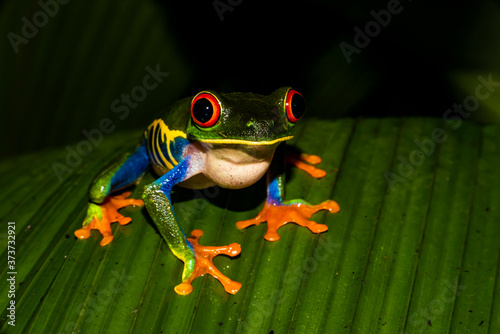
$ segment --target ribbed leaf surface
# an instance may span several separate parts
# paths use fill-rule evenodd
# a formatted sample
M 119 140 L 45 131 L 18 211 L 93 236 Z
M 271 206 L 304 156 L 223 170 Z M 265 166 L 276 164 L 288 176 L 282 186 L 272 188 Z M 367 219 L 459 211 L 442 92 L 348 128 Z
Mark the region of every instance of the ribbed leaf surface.
M 44 151 L 0 163 L 2 245 L 7 244 L 7 222 L 15 222 L 16 327 L 7 324 L 8 285 L 2 283 L 0 290 L 2 332 L 23 333 L 236 333 L 376 333 L 496 333 L 500 332 L 499 271 L 500 243 L 500 172 L 500 127 L 467 123 L 455 131 L 436 119 L 345 119 L 330 121 L 310 119 L 301 124 L 293 144 L 305 152 L 319 155 L 324 159 L 320 167 L 329 171 L 325 178 L 316 181 L 297 169 L 291 169 L 286 186 L 287 198 L 303 198 L 313 203 L 334 198 L 342 208 L 338 214 L 318 213 L 312 219 L 329 225 L 329 231 L 318 236 L 292 223 L 280 228 L 281 240 L 272 243 L 264 240 L 265 224 L 238 231 L 234 222 L 253 217 L 260 209 L 265 198 L 265 185 L 261 182 L 249 188 L 235 191 L 213 188 L 201 193 L 178 189 L 174 193 L 175 209 L 184 230 L 202 229 L 205 233 L 200 242 L 205 245 L 242 244 L 242 253 L 238 258 L 217 257 L 214 262 L 226 275 L 244 284 L 236 295 L 228 295 L 216 280 L 208 276 L 194 280 L 194 292 L 187 296 L 178 296 L 172 288 L 179 282 L 183 263 L 172 255 L 144 209 L 128 208 L 121 210 L 134 219 L 128 226 L 113 225 L 115 240 L 106 247 L 99 247 L 100 236 L 95 231 L 88 240 L 77 240 L 73 234 L 84 219 L 87 187 L 94 175 L 113 155 L 134 145 L 140 132 L 111 134 L 60 181 L 51 165 L 55 161 L 66 163 L 67 149 Z M 143 186 L 154 179 L 149 173 L 133 192 L 139 198 Z M 11 270 L 2 264 L 0 280 L 5 283 Z M 1 257 L 7 263 L 7 253 L 4 245 Z

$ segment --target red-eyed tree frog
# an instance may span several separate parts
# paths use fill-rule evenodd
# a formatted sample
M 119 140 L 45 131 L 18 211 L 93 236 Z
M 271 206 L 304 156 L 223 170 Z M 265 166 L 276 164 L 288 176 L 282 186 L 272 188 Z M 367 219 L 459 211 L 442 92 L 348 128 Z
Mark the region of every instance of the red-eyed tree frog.
M 331 199 L 315 206 L 301 200 L 284 201 L 284 182 L 285 160 L 318 178 L 323 177 L 326 172 L 313 166 L 321 161 L 319 157 L 311 155 L 285 155 L 284 142 L 293 137 L 295 124 L 304 114 L 305 102 L 301 94 L 290 87 L 283 87 L 266 96 L 249 93 L 220 93 L 213 91 L 204 91 L 176 103 L 160 118 L 153 121 L 146 130 L 140 144 L 135 151 L 119 156 L 98 173 L 91 183 L 87 213 L 81 229 L 74 232 L 77 237 L 82 239 L 89 238 L 91 229 L 98 229 L 103 236 L 101 247 L 113 241 L 110 224 L 115 221 L 125 226 L 132 218 L 122 216 L 117 209 L 131 205 L 145 205 L 149 214 L 174 255 L 184 262 L 182 282 L 174 288 L 179 295 L 189 294 L 193 289 L 191 283 L 196 277 L 209 273 L 221 282 L 228 293 L 236 293 L 242 285 L 226 277 L 213 265 L 212 258 L 220 253 L 235 257 L 242 250 L 237 242 L 227 246 L 213 247 L 202 246 L 197 243 L 203 232 L 199 230 L 191 231 L 192 238 L 186 238 L 176 218 L 171 201 L 171 191 L 174 185 L 195 189 L 201 189 L 217 185 L 224 188 L 235 189 L 247 187 L 255 183 L 267 172 L 267 198 L 263 209 L 255 218 L 235 223 L 239 230 L 265 221 L 269 226 L 264 238 L 272 242 L 279 239 L 278 228 L 290 221 L 306 227 L 314 233 L 325 232 L 329 227 L 309 220 L 312 214 L 320 210 L 339 211 L 339 205 Z M 142 200 L 128 199 L 129 193 L 113 195 L 116 191 L 137 183 L 150 166 L 159 177 L 152 183 L 145 186 Z

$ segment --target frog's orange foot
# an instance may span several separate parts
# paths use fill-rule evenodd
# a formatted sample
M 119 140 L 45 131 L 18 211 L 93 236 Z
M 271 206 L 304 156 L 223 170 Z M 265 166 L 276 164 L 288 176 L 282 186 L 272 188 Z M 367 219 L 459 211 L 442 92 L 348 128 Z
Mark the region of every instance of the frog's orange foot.
M 134 199 L 128 199 L 132 192 L 125 192 L 116 196 L 108 196 L 103 203 L 100 204 L 101 214 L 101 219 L 99 219 L 96 214 L 90 224 L 84 226 L 80 229 L 75 231 L 74 233 L 77 238 L 84 239 L 89 237 L 92 229 L 98 229 L 103 238 L 99 245 L 103 246 L 109 244 L 113 239 L 111 228 L 111 223 L 117 222 L 121 225 L 126 225 L 133 219 L 124 216 L 119 213 L 118 210 L 124 207 L 132 205 L 137 206 L 141 206 L 145 204 L 142 200 Z
M 286 161 L 290 164 L 306 172 L 312 176 L 316 178 L 322 178 L 327 174 L 325 170 L 319 169 L 311 165 L 319 164 L 322 160 L 319 156 L 306 154 L 305 153 L 299 154 L 289 153 L 286 157 Z
M 255 218 L 249 220 L 236 222 L 236 226 L 240 229 L 242 229 L 252 225 L 258 225 L 263 222 L 267 221 L 268 229 L 264 237 L 267 241 L 276 241 L 280 239 L 277 229 L 290 222 L 309 228 L 314 233 L 321 233 L 327 231 L 328 227 L 323 224 L 319 224 L 308 219 L 316 212 L 322 210 L 327 210 L 333 213 L 338 212 L 340 209 L 338 204 L 334 200 L 329 200 L 317 205 L 310 205 L 301 201 L 296 201 L 296 203 L 286 204 L 275 204 L 266 202 L 265 206 Z
M 237 255 L 241 252 L 241 248 L 239 244 L 233 243 L 227 246 L 203 246 L 198 243 L 199 238 L 203 235 L 203 231 L 199 230 L 194 230 L 191 232 L 192 238 L 188 238 L 188 240 L 191 244 L 195 253 L 195 267 L 190 277 L 175 287 L 175 290 L 178 294 L 183 295 L 189 294 L 193 289 L 191 283 L 194 279 L 207 273 L 211 275 L 222 283 L 226 292 L 234 294 L 240 289 L 241 283 L 231 280 L 220 272 L 213 263 L 212 259 L 217 255 L 224 254 L 233 257 Z

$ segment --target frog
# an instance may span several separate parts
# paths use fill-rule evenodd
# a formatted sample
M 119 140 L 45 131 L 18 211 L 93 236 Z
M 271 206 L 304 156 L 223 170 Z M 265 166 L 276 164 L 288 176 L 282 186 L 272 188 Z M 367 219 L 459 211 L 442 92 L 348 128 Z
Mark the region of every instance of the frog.
M 338 203 L 332 200 L 327 200 L 317 205 L 313 205 L 304 200 L 298 199 L 285 201 L 285 164 L 289 163 L 316 178 L 323 178 L 327 172 L 316 167 L 321 161 L 320 156 L 285 152 L 285 142 L 293 138 L 296 124 L 304 115 L 306 107 L 304 96 L 296 90 L 287 86 L 278 89 L 268 95 L 249 93 L 222 93 L 211 90 L 205 90 L 174 103 L 161 117 L 154 120 L 147 128 L 134 149 L 119 155 L 108 163 L 91 181 L 88 193 L 89 201 L 82 227 L 74 232 L 77 238 L 86 240 L 91 234 L 91 230 L 96 229 L 102 234 L 101 247 L 113 241 L 111 223 L 128 224 L 132 220 L 117 211 L 128 206 L 144 206 L 160 234 L 173 254 L 184 263 L 180 284 L 173 288 L 178 295 L 188 295 L 193 291 L 192 280 L 208 273 L 219 281 L 227 293 L 234 294 L 240 290 L 242 284 L 225 276 L 213 263 L 213 257 L 222 254 L 232 257 L 240 255 L 241 247 L 238 243 L 220 246 L 205 246 L 198 243 L 204 231 L 196 229 L 191 232 L 191 237 L 186 237 L 173 208 L 171 195 L 174 185 L 191 189 L 203 189 L 215 186 L 230 189 L 239 189 L 251 186 L 266 175 L 267 185 L 267 196 L 262 210 L 252 219 L 236 222 L 236 228 L 241 229 L 267 222 L 267 231 L 263 238 L 272 242 L 279 240 L 278 228 L 291 222 L 308 228 L 313 233 L 322 233 L 328 230 L 328 226 L 309 220 L 316 211 L 327 210 L 333 214 L 340 210 Z M 132 193 L 126 189 L 137 184 L 149 169 L 155 174 L 155 181 L 144 186 L 142 199 L 129 198 Z

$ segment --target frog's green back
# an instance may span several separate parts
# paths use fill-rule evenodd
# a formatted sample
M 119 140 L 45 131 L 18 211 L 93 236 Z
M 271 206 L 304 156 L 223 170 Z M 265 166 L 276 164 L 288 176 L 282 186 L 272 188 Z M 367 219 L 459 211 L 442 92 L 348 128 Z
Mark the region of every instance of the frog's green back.
M 188 97 L 183 99 L 176 102 L 165 111 L 161 118 L 168 127 L 172 130 L 177 130 L 186 133 L 186 130 L 191 117 L 190 108 L 190 103 L 193 97 Z

